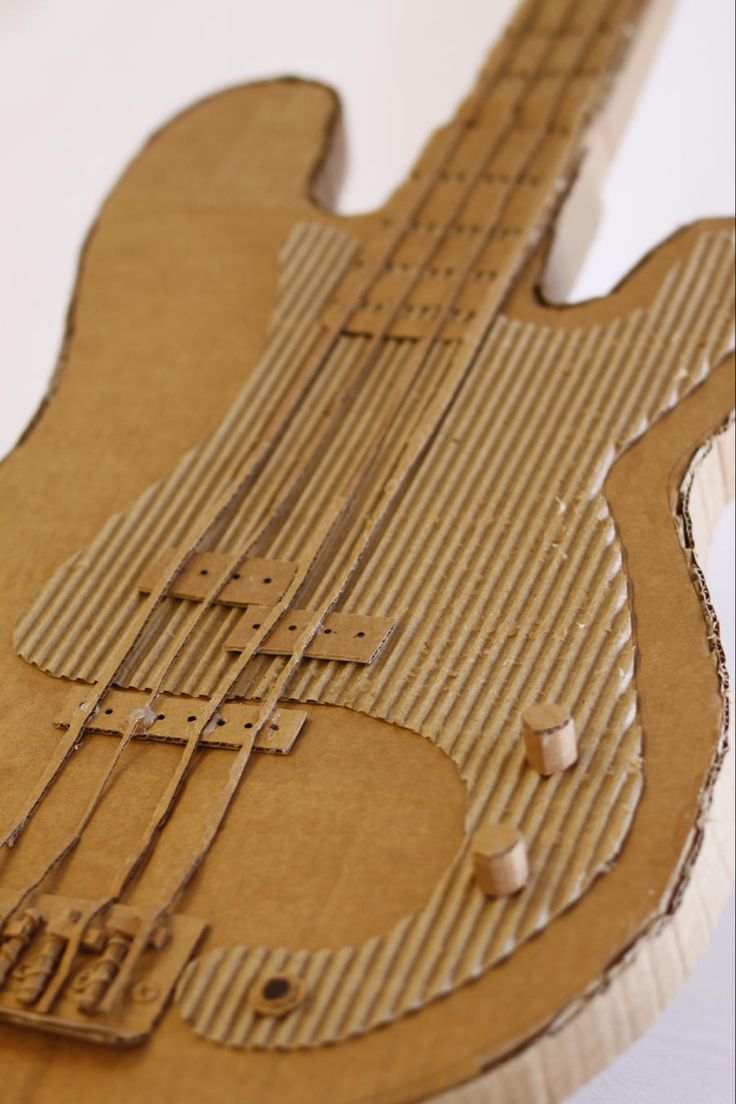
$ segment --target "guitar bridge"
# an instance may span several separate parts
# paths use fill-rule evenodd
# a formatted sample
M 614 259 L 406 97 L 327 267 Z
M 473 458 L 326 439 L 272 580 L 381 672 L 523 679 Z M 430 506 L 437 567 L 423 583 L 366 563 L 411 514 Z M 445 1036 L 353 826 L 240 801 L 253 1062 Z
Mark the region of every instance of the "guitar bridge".
M 206 929 L 205 922 L 181 915 L 160 919 L 155 911 L 114 904 L 104 910 L 100 902 L 46 895 L 7 922 L 0 935 L 0 1021 L 121 1047 L 146 1042 L 166 1006 L 178 978 Z

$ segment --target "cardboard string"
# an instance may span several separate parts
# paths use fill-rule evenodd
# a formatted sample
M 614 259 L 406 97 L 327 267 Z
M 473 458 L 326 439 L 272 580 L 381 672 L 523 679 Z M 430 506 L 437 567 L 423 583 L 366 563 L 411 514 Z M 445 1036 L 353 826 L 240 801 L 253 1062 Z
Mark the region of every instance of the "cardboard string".
M 328 598 L 295 644 L 294 652 L 275 679 L 267 695 L 262 716 L 265 725 L 285 692 L 310 643 L 326 616 L 338 601 L 358 568 L 383 520 L 431 439 L 462 383 L 485 331 L 481 331 L 474 346 L 463 356 L 458 356 L 442 385 L 427 406 L 418 424 L 407 440 L 390 478 L 385 487 L 376 511 L 368 515 L 358 538 L 356 554 Z M 162 910 L 172 907 L 202 862 L 235 793 L 248 761 L 249 753 L 244 750 L 238 754 L 218 805 L 211 816 L 201 844 L 181 875 Z M 455 294 L 446 304 L 427 337 L 416 343 L 417 363 L 407 392 L 415 381 L 443 327 L 461 290 L 492 230 L 502 219 L 506 204 L 501 212 L 479 236 L 480 242 L 468 259 L 458 278 Z M 371 450 L 347 494 L 348 499 L 354 497 L 361 483 L 369 474 L 384 437 L 382 425 L 375 448 Z M 247 665 L 249 659 L 228 670 L 224 690 L 218 686 L 215 696 L 221 705 Z M 597 33 L 599 24 L 595 24 L 579 49 L 582 57 L 591 37 Z M 539 149 L 535 146 L 520 171 L 521 176 Z M 482 173 L 491 155 L 481 163 L 473 178 L 473 184 Z M 562 100 L 566 90 L 563 86 L 556 101 Z
M 411 215 L 417 212 L 439 179 L 441 166 L 418 196 L 401 231 L 377 259 L 364 283 L 338 320 L 324 332 L 315 349 L 307 350 L 304 364 L 290 391 L 271 417 L 255 456 L 247 461 L 245 470 L 224 493 L 220 498 L 227 498 L 226 507 L 234 497 L 246 490 L 257 473 L 265 464 L 286 425 L 290 422 L 299 403 L 311 387 L 333 348 L 354 308 L 381 272 L 388 259 L 405 232 Z M 198 533 L 179 546 L 181 554 L 176 562 L 172 561 L 166 573 L 162 575 L 107 664 L 87 699 L 88 713 L 98 709 L 119 670 L 136 646 L 160 601 L 166 594 L 171 582 L 215 525 L 217 518 L 211 519 L 207 509 Z M 51 761 L 24 804 L 17 818 L 0 843 L 0 847 L 12 847 L 82 738 L 86 730 L 85 716 L 81 714 L 55 748 Z M 445 161 L 449 161 L 462 137 L 463 130 L 451 132 Z M 378 346 L 384 334 L 380 332 L 375 335 L 373 345 Z M 201 606 L 203 614 L 211 602 L 206 598 Z M 0 921 L 4 922 L 16 906 L 12 907 Z M 150 696 L 147 707 L 151 708 L 156 696 Z M 51 859 L 49 870 L 60 860 Z M 122 738 L 127 743 L 130 737 L 127 732 Z M 101 785 L 107 786 L 107 776 Z
M 135 729 L 131 725 L 131 731 L 124 736 L 121 745 L 118 749 L 118 754 L 116 754 L 108 772 L 107 771 L 98 790 L 90 805 L 84 818 L 84 823 L 82 826 L 82 830 L 90 818 L 94 810 L 97 806 L 112 773 L 116 767 L 121 755 L 128 743 Z M 197 622 L 198 618 L 193 618 L 191 622 L 191 626 L 186 632 L 184 641 L 179 638 L 173 643 L 172 652 L 172 656 L 175 656 L 181 649 L 191 630 Z M 55 866 L 68 852 L 74 845 L 75 841 L 69 841 L 69 843 L 62 848 L 58 855 L 52 859 L 51 867 Z M 478 171 L 471 180 L 471 182 L 468 186 L 467 193 L 471 190 L 475 180 L 480 174 L 487 161 L 493 154 L 489 154 Z M 456 282 L 456 289 L 455 294 L 458 294 L 463 285 L 466 273 L 464 271 Z M 476 261 L 474 256 L 466 267 L 466 271 Z M 192 752 L 198 741 L 198 736 L 196 740 L 192 736 Z M 445 313 L 448 313 L 451 308 L 454 297 L 452 301 L 447 305 Z M 151 696 L 149 705 L 152 705 L 155 698 L 155 690 Z M 158 685 L 160 688 L 160 683 L 165 674 L 166 667 L 163 672 L 158 681 Z M 295 668 L 302 656 L 297 655 L 294 666 Z M 199 615 L 203 614 L 206 607 L 200 608 Z M 150 837 L 148 833 L 146 839 L 148 842 L 146 846 L 150 845 Z M 464 200 L 465 193 L 463 193 L 459 206 Z M 406 294 L 410 294 L 412 288 L 408 288 Z M 175 793 L 178 789 L 180 779 L 175 788 Z M 308 641 L 304 644 L 303 648 L 308 647 Z M 436 328 L 439 332 L 440 326 L 439 322 Z M 212 590 L 214 591 L 219 589 L 216 585 Z M 481 246 L 478 248 L 482 248 L 483 239 L 481 237 Z M 449 219 L 447 224 L 449 225 L 453 219 Z M 431 338 L 426 344 L 431 344 Z M 390 320 L 387 320 L 387 324 L 390 324 Z M 377 337 L 376 342 L 381 339 Z M 314 631 L 318 630 L 316 625 Z M 277 618 L 274 618 L 275 625 Z M 430 254 L 432 253 L 432 249 L 430 249 Z M 397 309 L 400 309 L 400 303 Z M 177 773 L 177 778 L 180 776 Z M 444 320 L 444 313 L 442 317 Z M 236 568 L 232 568 L 234 571 Z
M 234 482 L 217 502 L 215 510 L 209 509 L 195 531 L 194 542 L 184 546 L 184 553 L 165 572 L 124 639 L 125 650 L 121 659 L 118 650 L 105 668 L 105 678 L 100 678 L 88 704 L 88 712 L 73 725 L 59 746 L 52 762 L 28 801 L 23 814 L 4 842 L 12 842 L 22 829 L 64 765 L 71 751 L 84 734 L 89 717 L 103 699 L 119 668 L 134 648 L 159 601 L 166 593 L 171 582 L 188 558 L 205 539 L 218 520 L 226 514 L 232 503 L 256 477 L 277 441 L 284 424 L 292 417 L 300 398 L 312 384 L 342 327 L 338 324 L 326 332 L 315 353 L 311 357 L 307 351 L 307 363 L 282 407 L 275 412 L 256 457 L 252 459 L 241 478 Z M 393 480 L 394 493 L 383 498 L 379 519 L 389 509 L 390 505 L 453 398 L 471 361 L 480 336 L 481 330 L 468 355 L 458 358 L 458 364 L 430 407 L 429 412 L 422 422 L 420 432 L 412 437 L 403 454 L 406 458 L 403 470 Z M 428 256 L 418 267 L 416 277 L 407 286 L 392 312 L 370 342 L 353 383 L 353 391 L 359 386 L 372 366 L 386 332 L 415 287 L 422 271 L 445 240 L 448 232 L 460 209 L 502 140 L 513 127 L 513 120 L 496 138 L 491 150 L 486 153 L 436 239 L 430 242 Z M 466 283 L 468 275 L 492 231 L 499 223 L 508 204 L 508 197 L 499 214 L 479 236 L 479 245 L 453 283 L 452 294 L 429 336 L 418 344 L 410 386 L 414 383 L 453 306 Z M 140 722 L 140 718 L 135 718 L 121 739 L 115 754 L 84 815 L 79 832 L 60 849 L 33 885 L 23 892 L 23 900 L 73 848 L 97 806 L 121 757 Z M 193 630 L 233 571 L 237 568 L 247 552 L 218 576 L 207 597 L 172 644 L 167 660 L 160 663 L 154 687 L 149 696 L 148 708 L 152 707 L 168 669 Z M 436 185 L 455 148 L 470 123 L 466 114 L 464 127 L 452 132 L 446 155 L 411 209 L 416 212 Z M 314 621 L 310 632 L 304 634 L 299 647 L 275 684 L 282 692 L 291 674 L 296 670 L 311 639 L 321 623 L 321 617 Z M 174 800 L 187 766 L 206 726 L 206 719 L 199 731 L 192 735 L 172 784 L 175 788 L 169 794 Z M 339 588 L 322 612 L 322 618 L 338 599 L 357 566 L 357 559 L 342 581 Z M 388 249 L 389 257 L 411 228 L 411 211 Z M 294 483 L 301 481 L 308 472 L 312 457 L 318 453 L 320 440 L 315 445 L 311 456 L 300 468 Z M 257 636 L 237 666 L 244 668 L 257 649 L 260 640 Z M 384 259 L 379 258 L 374 271 L 366 280 L 366 287 L 383 271 Z M 376 525 L 371 525 L 361 538 L 367 548 Z M 275 625 L 286 609 L 277 607 L 272 620 Z M 128 868 L 125 883 L 139 865 L 138 860 Z M 150 846 L 154 833 L 146 832 L 146 846 Z M 540 127 L 540 143 L 544 140 L 547 130 Z M 525 163 L 525 167 L 538 151 L 537 145 Z M 348 317 L 355 307 L 351 303 L 345 312 Z M 222 702 L 218 700 L 212 710 L 213 715 Z M 476 99 L 482 102 L 482 94 L 478 93 Z M 261 727 L 268 719 L 264 716 Z M 163 821 L 159 819 L 157 831 Z M 287 493 L 293 493 L 293 485 Z

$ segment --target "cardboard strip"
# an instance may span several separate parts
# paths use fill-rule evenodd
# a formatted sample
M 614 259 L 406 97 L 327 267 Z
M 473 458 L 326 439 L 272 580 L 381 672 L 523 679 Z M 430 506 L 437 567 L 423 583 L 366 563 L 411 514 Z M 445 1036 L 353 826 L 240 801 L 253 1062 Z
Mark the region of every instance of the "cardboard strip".
M 292 562 L 258 558 L 247 558 L 241 565 L 217 596 L 216 602 L 225 605 L 244 607 L 253 603 L 263 606 L 273 606 L 279 601 L 295 573 L 297 565 Z M 200 602 L 205 599 L 213 578 L 222 567 L 228 557 L 223 554 L 203 551 L 192 556 L 170 585 L 168 592 L 170 596 Z M 137 584 L 142 593 L 151 593 L 169 558 L 182 555 L 182 549 L 168 549 L 148 564 Z
M 304 653 L 306 657 L 370 664 L 395 628 L 395 621 L 387 617 L 372 617 L 340 613 L 328 613 L 321 628 L 310 642 Z M 296 642 L 314 615 L 310 610 L 290 610 L 258 649 L 261 654 L 291 656 Z M 226 651 L 242 652 L 259 628 L 268 611 L 268 607 L 250 606 L 224 644 Z
M 201 700 L 162 694 L 158 699 L 157 717 L 147 729 L 136 734 L 138 738 L 184 744 L 191 730 L 206 713 L 209 703 Z M 255 725 L 262 704 L 257 701 L 229 702 L 223 705 L 200 738 L 202 746 L 237 750 L 242 746 L 244 738 Z M 91 732 L 122 735 L 133 711 L 145 705 L 148 695 L 142 691 L 111 689 L 99 711 L 90 718 L 86 728 Z M 301 710 L 281 708 L 275 712 L 268 724 L 258 732 L 254 749 L 284 755 L 290 752 L 306 720 L 306 713 Z M 54 723 L 58 728 L 68 728 L 85 702 L 85 688 L 78 685 L 66 700 Z

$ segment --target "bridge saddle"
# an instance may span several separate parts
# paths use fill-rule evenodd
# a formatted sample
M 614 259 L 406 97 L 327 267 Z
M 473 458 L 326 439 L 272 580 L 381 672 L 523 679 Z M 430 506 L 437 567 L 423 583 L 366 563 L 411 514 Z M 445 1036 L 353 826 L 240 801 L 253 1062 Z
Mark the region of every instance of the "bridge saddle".
M 178 978 L 196 948 L 207 926 L 204 921 L 176 914 L 162 919 L 158 911 L 52 895 L 42 895 L 30 906 L 11 917 L 0 932 L 0 1021 L 116 1046 L 132 1046 L 148 1040 L 168 1001 Z M 4 903 L 0 892 L 0 914 Z

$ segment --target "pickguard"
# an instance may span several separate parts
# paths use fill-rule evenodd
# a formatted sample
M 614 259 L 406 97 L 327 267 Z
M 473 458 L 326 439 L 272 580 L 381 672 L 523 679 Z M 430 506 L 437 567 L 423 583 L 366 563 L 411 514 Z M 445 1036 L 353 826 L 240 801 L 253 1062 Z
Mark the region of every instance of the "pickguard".
M 241 946 L 210 951 L 190 963 L 179 987 L 179 1009 L 197 1033 L 230 1045 L 275 1048 L 311 1047 L 366 1032 L 416 1009 L 487 970 L 574 903 L 611 864 L 622 846 L 644 784 L 635 674 L 635 637 L 621 548 L 602 487 L 616 456 L 704 377 L 730 346 L 732 241 L 724 233 L 702 232 L 690 257 L 671 269 L 651 305 L 607 324 L 568 332 L 497 317 L 448 415 L 338 607 L 342 612 L 395 618 L 398 627 L 372 665 L 305 659 L 291 686 L 289 699 L 347 707 L 423 735 L 451 756 L 467 788 L 467 832 L 485 818 L 511 821 L 523 830 L 529 849 L 532 876 L 522 895 L 490 902 L 475 885 L 464 844 L 423 909 L 360 945 L 322 951 Z M 55 676 L 93 683 L 106 648 L 142 601 L 135 583 L 163 542 L 175 543 L 205 494 L 215 494 L 257 438 L 267 398 L 288 385 L 297 350 L 318 330 L 321 308 L 349 262 L 354 244 L 344 235 L 324 227 L 301 225 L 285 246 L 281 297 L 264 357 L 213 439 L 188 454 L 168 480 L 152 488 L 127 512 L 114 516 L 93 544 L 60 569 L 16 630 L 17 653 Z M 268 550 L 276 559 L 293 560 L 353 464 L 364 425 L 369 425 L 412 343 L 407 339 L 387 339 L 380 352 L 377 387 L 369 402 L 345 422 L 313 474 L 309 489 Z M 364 338 L 352 336 L 339 341 L 324 371 L 324 391 L 307 398 L 303 415 L 279 444 L 260 481 L 218 534 L 213 551 L 233 551 L 263 505 L 263 487 L 275 486 L 313 433 L 325 395 L 337 391 Z M 542 779 L 525 765 L 518 718 L 525 702 L 549 697 L 569 703 L 579 728 L 578 767 L 556 778 Z M 232 660 L 222 646 L 242 612 L 213 605 L 166 681 L 171 693 L 207 696 Z M 253 978 L 272 967 L 303 975 L 312 998 L 283 1020 L 260 1021 L 243 999 Z M 181 603 L 168 597 L 127 664 L 118 684 L 143 689 L 167 631 L 175 629 Z M 249 668 L 234 696 L 256 698 L 282 659 L 260 656 Z M 311 595 L 316 603 L 344 568 L 353 533 L 348 529 Z M 425 384 L 430 391 L 451 363 L 457 344 L 441 343 L 427 368 Z M 403 422 L 417 416 L 408 400 Z M 395 455 L 387 448 L 386 471 Z

